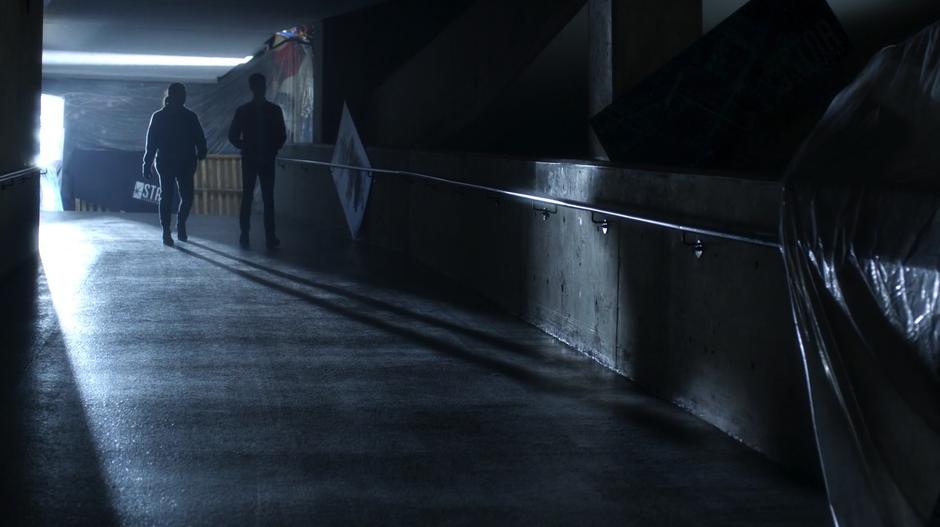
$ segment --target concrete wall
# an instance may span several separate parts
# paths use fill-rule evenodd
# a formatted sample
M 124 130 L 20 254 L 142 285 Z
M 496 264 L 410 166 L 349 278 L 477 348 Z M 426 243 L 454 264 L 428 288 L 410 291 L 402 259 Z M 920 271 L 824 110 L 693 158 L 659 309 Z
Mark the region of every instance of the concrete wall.
M 317 140 L 334 142 L 343 102 L 348 100 L 367 144 L 381 146 L 431 148 L 532 156 L 605 157 L 598 144 L 591 142 L 587 119 L 611 103 L 612 99 L 651 73 L 741 6 L 747 0 L 600 0 L 556 2 L 549 10 L 544 2 L 503 2 L 496 0 L 458 0 L 430 4 L 416 0 L 395 0 L 355 13 L 322 21 L 318 31 Z M 932 0 L 829 0 L 859 48 L 852 66 L 845 69 L 850 78 L 875 50 L 940 17 L 940 4 Z
M 41 75 L 42 15 L 43 0 L 5 0 L 0 6 L 0 104 L 0 175 L 19 170 L 31 164 L 36 151 L 34 134 L 38 128 Z M 34 178 L 0 190 L 0 274 L 4 273 L 34 252 L 38 220 L 38 179 Z
M 367 97 L 390 76 L 429 44 L 454 19 L 467 9 L 475 0 L 449 0 L 445 2 L 428 2 L 424 0 L 397 0 L 385 2 L 367 9 L 321 21 L 316 24 L 314 52 L 316 83 L 315 137 L 322 142 L 335 142 L 344 102 L 348 104 L 358 114 L 367 103 Z
M 41 76 L 42 0 L 7 0 L 0 5 L 0 63 L 2 67 L 0 81 L 0 174 L 20 169 L 30 164 L 35 151 L 34 134 L 39 122 L 38 114 Z
M 315 127 L 319 141 L 334 142 L 344 101 L 348 103 L 367 144 L 394 146 L 422 145 L 440 148 L 532 154 L 549 152 L 553 155 L 584 155 L 587 141 L 587 15 L 577 17 L 587 0 L 565 0 L 549 4 L 533 0 L 459 0 L 432 3 L 420 0 L 395 0 L 355 13 L 319 22 L 315 53 L 318 76 Z
M 395 72 L 372 93 L 360 124 L 370 144 L 399 147 L 431 146 L 437 148 L 469 125 L 497 99 L 520 73 L 532 62 L 584 6 L 586 0 L 558 0 L 548 3 L 537 0 L 477 0 L 412 59 Z
M 540 213 L 531 204 L 495 199 L 488 195 L 379 177 L 374 182 L 362 242 L 407 254 L 417 262 L 460 281 L 494 302 L 638 382 L 652 392 L 679 405 L 772 458 L 810 474 L 818 473 L 806 393 L 790 312 L 781 257 L 776 250 L 706 238 L 703 258 L 697 258 L 680 234 L 641 225 L 612 223 L 606 234 L 590 214 L 563 209 Z M 563 198 L 621 205 L 728 223 L 771 233 L 775 230 L 781 189 L 777 183 L 651 170 L 636 170 L 573 162 L 542 162 L 490 156 L 370 149 L 373 166 L 407 170 Z M 346 236 L 346 227 L 329 173 L 321 168 L 282 164 L 278 169 L 279 213 L 310 226 L 319 236 Z M 286 156 L 329 160 L 330 146 L 289 146 Z
M 629 2 L 614 0 L 589 0 L 587 8 L 589 21 L 588 75 L 589 79 L 588 116 L 593 117 L 606 108 L 624 93 L 665 64 L 701 36 L 702 16 L 702 5 L 699 0 L 674 0 L 667 2 L 656 0 L 633 0 Z M 589 132 L 589 158 L 609 160 L 592 128 Z
M 545 156 L 575 158 L 588 158 L 588 141 L 589 115 L 587 106 L 589 67 L 589 13 L 586 5 L 555 37 L 545 48 L 496 98 L 477 118 L 443 145 L 443 149 L 529 156 Z
M 29 178 L 24 178 L 0 186 L 0 279 L 36 253 L 38 240 L 39 208 L 40 198 L 39 177 L 35 175 Z

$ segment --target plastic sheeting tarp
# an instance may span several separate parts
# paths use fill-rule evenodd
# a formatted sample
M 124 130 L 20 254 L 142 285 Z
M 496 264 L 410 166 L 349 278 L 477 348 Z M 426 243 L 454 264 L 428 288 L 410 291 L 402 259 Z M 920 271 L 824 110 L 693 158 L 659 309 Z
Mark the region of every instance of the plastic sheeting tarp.
M 254 73 L 263 73 L 268 81 L 268 98 L 282 107 L 288 129 L 288 141 L 296 143 L 312 142 L 314 82 L 312 48 L 297 41 L 287 41 L 226 75 L 214 84 L 187 84 L 187 106 L 198 115 L 206 133 L 210 153 L 230 153 L 234 151 L 227 139 L 228 127 L 237 107 L 251 99 L 247 78 Z M 66 104 L 67 149 L 142 151 L 150 115 L 162 107 L 168 82 L 128 82 L 49 79 L 44 82 L 44 92 L 64 97 Z
M 139 164 L 124 163 L 120 181 L 112 177 L 112 183 L 97 180 L 103 178 L 101 171 L 94 169 L 96 155 L 102 165 L 129 158 L 123 154 L 132 151 L 142 160 L 147 128 L 151 114 L 162 107 L 168 82 L 129 82 L 94 80 L 45 79 L 44 92 L 65 98 L 66 131 L 62 196 L 67 208 L 75 197 L 97 204 L 122 203 L 128 198 L 127 181 L 132 185 L 139 172 Z M 232 154 L 237 152 L 227 139 L 228 128 L 237 107 L 252 99 L 248 87 L 248 77 L 255 73 L 263 73 L 268 81 L 268 98 L 282 107 L 288 132 L 288 143 L 313 143 L 314 80 L 312 47 L 302 41 L 304 34 L 299 27 L 287 41 L 280 36 L 275 37 L 276 45 L 248 63 L 237 68 L 213 84 L 187 83 L 187 106 L 197 114 L 204 129 L 210 154 Z M 82 189 L 97 189 L 93 194 L 82 193 Z M 80 162 L 72 156 L 79 152 L 83 153 Z
M 932 26 L 905 43 L 879 52 L 854 83 L 838 95 L 789 168 L 786 181 L 781 230 L 792 302 L 806 369 L 819 454 L 834 519 L 838 525 L 939 525 L 940 467 L 940 201 L 940 25 Z

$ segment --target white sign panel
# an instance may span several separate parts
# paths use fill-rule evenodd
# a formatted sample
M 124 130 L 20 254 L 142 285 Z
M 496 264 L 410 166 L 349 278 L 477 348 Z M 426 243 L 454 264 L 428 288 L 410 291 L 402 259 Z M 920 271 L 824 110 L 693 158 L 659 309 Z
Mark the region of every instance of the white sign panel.
M 132 198 L 154 204 L 159 204 L 162 190 L 160 186 L 136 180 Z
M 331 170 L 336 189 L 345 214 L 350 233 L 353 239 L 358 238 L 366 209 L 371 188 L 372 179 L 370 171 L 332 167 Z M 372 168 L 364 147 L 347 106 L 345 103 L 333 156 L 331 163 L 351 166 Z

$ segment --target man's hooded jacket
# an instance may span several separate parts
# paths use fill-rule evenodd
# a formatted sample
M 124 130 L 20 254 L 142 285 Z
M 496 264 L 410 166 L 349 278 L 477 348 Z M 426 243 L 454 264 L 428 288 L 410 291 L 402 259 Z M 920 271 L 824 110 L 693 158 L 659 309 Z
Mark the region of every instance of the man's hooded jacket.
M 153 114 L 148 131 L 144 164 L 151 165 L 156 157 L 159 164 L 171 164 L 177 166 L 195 165 L 197 159 L 205 159 L 207 152 L 207 144 L 203 129 L 196 114 L 181 104 L 176 104 L 168 98 L 163 108 Z

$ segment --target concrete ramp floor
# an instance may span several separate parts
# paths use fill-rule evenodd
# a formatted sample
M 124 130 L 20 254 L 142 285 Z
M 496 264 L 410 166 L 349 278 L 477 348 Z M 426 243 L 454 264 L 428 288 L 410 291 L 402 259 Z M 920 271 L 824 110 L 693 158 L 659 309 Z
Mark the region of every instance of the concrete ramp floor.
M 3 283 L 4 512 L 24 524 L 71 525 L 296 525 L 828 525 L 825 496 L 820 487 L 797 479 L 705 423 L 641 391 L 539 331 L 434 278 L 417 279 L 392 257 L 366 253 L 345 243 L 318 243 L 315 235 L 283 226 L 284 251 L 268 255 L 259 237 L 249 251 L 238 249 L 236 219 L 197 217 L 190 221 L 191 242 L 164 248 L 153 215 L 62 213 L 43 216 L 40 263 Z

